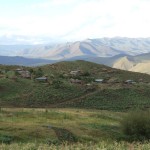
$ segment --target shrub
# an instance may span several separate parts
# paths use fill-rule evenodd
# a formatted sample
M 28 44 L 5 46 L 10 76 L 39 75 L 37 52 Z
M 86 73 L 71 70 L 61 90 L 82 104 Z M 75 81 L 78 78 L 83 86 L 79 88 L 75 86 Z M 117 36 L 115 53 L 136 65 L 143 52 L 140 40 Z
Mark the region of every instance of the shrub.
M 124 134 L 131 140 L 141 140 L 150 139 L 150 112 L 148 111 L 144 111 L 138 110 L 140 111 L 136 111 L 128 113 L 129 114 L 125 117 L 123 119 L 121 122 L 121 126 Z
M 59 80 L 53 80 L 53 87 L 57 89 L 64 87 L 63 86 L 63 84 L 62 86 L 63 82 Z
M 82 76 L 90 76 L 90 73 L 86 71 L 87 72 L 82 73 Z
M 0 135 L 0 143 L 10 144 L 13 140 L 13 137 L 12 136 L 4 135 Z

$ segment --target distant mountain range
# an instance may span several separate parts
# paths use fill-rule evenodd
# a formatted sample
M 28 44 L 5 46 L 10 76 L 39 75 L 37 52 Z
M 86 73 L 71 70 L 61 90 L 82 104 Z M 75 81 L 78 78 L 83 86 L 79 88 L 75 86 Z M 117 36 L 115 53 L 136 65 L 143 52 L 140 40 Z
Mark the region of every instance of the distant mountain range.
M 12 56 L 0 56 L 0 64 L 9 65 L 14 65 L 29 66 L 36 66 L 40 65 L 49 64 L 57 62 L 58 61 L 50 60 L 40 59 L 36 58 L 38 59 L 34 58 L 26 58 L 18 56 L 10 57 Z
M 121 54 L 130 55 L 136 55 L 144 53 L 149 53 L 150 51 L 150 38 L 123 38 L 118 37 L 114 38 L 109 38 L 91 39 L 83 40 L 85 41 L 69 42 L 64 44 L 60 44 L 38 45 L 0 45 L 0 56 L 18 56 L 36 58 L 44 58 L 53 60 L 66 59 L 81 57 L 85 58 L 86 57 L 110 57 Z
M 94 62 L 100 64 L 102 64 L 116 68 L 125 70 L 141 72 L 150 74 L 150 70 L 147 69 L 150 65 L 150 38 L 123 38 L 117 37 L 115 38 L 109 38 L 91 39 L 83 40 L 85 41 L 70 42 L 63 44 L 36 45 L 0 45 L 0 64 L 15 65 L 20 65 L 31 66 L 47 64 L 56 62 L 61 61 L 84 60 Z

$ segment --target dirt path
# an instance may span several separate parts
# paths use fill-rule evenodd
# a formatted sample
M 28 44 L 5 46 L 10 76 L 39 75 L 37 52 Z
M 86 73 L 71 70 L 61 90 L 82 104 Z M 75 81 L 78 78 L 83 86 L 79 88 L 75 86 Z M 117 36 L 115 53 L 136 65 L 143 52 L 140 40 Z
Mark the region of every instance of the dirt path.
M 65 104 L 69 104 L 75 102 L 76 100 L 76 102 L 81 100 L 82 99 L 87 98 L 87 97 L 92 95 L 98 92 L 99 91 L 93 91 L 95 92 L 91 92 L 76 98 L 71 99 L 67 100 L 64 101 L 59 103 L 50 105 L 49 107 L 53 108 L 58 107 L 59 107 Z

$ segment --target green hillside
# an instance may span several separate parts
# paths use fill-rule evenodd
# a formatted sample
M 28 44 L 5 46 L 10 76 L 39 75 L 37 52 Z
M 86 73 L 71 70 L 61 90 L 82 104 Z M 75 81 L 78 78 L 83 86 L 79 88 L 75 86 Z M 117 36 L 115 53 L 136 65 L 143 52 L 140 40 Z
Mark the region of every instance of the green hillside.
M 31 78 L 26 79 L 17 74 L 15 70 L 19 67 L 17 66 L 5 66 L 1 65 L 0 68 L 1 73 L 0 76 L 0 106 L 3 107 L 68 107 L 91 108 L 111 110 L 123 110 L 135 108 L 139 107 L 144 108 L 150 108 L 150 84 L 150 76 L 145 74 L 136 73 L 114 69 L 106 66 L 84 61 L 75 61 L 73 62 L 62 62 L 54 64 L 47 65 L 39 67 L 29 68 L 23 67 L 24 70 L 28 70 L 31 74 Z M 47 82 L 38 82 L 35 78 L 40 76 L 46 76 L 48 80 Z M 104 83 L 95 83 L 94 80 L 97 79 L 104 79 Z M 80 70 L 80 74 L 75 75 L 71 75 L 70 72 Z M 132 80 L 136 83 L 132 84 L 127 84 L 123 83 L 127 80 Z M 71 83 L 70 80 L 77 80 L 82 83 Z

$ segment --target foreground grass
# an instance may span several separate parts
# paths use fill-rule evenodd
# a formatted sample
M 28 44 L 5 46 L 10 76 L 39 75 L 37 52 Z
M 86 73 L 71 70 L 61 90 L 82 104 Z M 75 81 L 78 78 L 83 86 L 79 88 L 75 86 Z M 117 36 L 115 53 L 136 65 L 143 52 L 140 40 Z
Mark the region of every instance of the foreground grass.
M 11 108 L 1 108 L 0 115 L 0 141 L 6 143 L 19 142 L 26 143 L 35 141 L 45 143 L 53 143 L 72 142 L 89 142 L 87 141 L 97 142 L 101 140 L 108 140 L 112 141 L 120 139 L 122 136 L 119 126 L 120 120 L 125 113 L 106 111 L 95 110 L 73 109 L 41 109 Z
M 84 143 L 69 144 L 53 145 L 41 144 L 35 143 L 19 144 L 13 143 L 15 144 L 8 145 L 4 144 L 0 145 L 0 149 L 3 150 L 149 150 L 150 148 L 150 143 L 135 143 L 119 142 L 121 143 L 115 142 L 111 143 L 102 141 L 96 144 L 90 143 L 82 144 Z
M 56 150 L 81 150 L 100 150 L 104 149 L 117 150 L 150 150 L 150 142 L 146 141 L 142 143 L 138 142 L 127 142 L 125 137 L 121 130 L 120 125 L 120 120 L 129 113 L 125 112 L 118 112 L 102 110 L 97 110 L 75 109 L 65 108 L 57 109 L 59 108 L 47 109 L 23 108 L 0 108 L 0 150 Z

